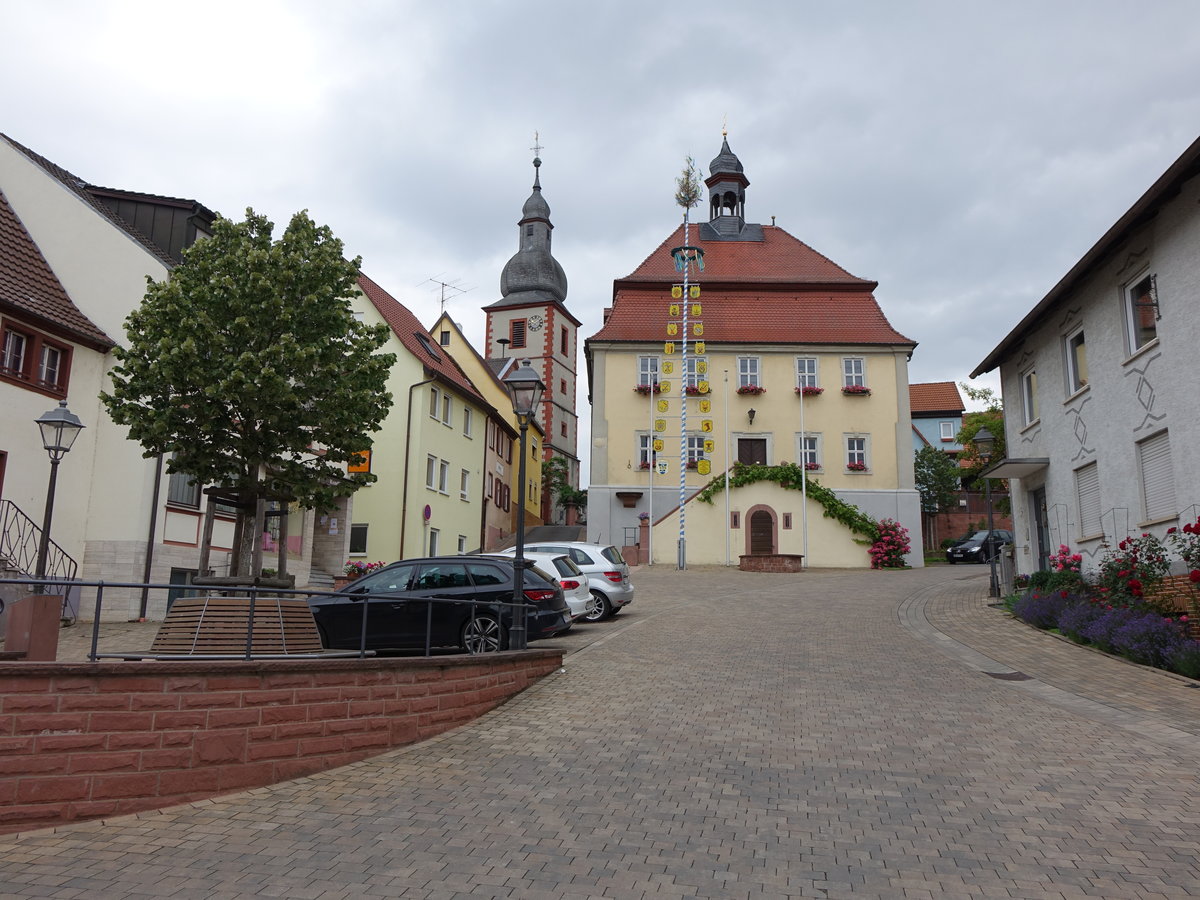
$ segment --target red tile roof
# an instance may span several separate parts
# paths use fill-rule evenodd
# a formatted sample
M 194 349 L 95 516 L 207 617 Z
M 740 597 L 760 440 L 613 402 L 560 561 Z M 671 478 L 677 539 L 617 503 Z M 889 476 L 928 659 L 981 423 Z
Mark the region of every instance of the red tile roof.
M 912 413 L 964 412 L 965 408 L 955 382 L 918 383 L 910 385 L 910 409 Z
M 106 352 L 116 344 L 109 336 L 82 313 L 70 298 L 2 192 L 0 192 L 0 309 L 27 315 L 60 336 L 75 340 L 102 352 Z
M 379 312 L 405 348 L 436 378 L 452 385 L 485 406 L 490 406 L 456 362 L 439 346 L 430 333 L 426 331 L 414 314 L 364 274 L 360 274 L 358 280 L 359 287 Z
M 877 283 L 857 278 L 778 227 L 763 226 L 764 241 L 705 241 L 694 228 L 690 243 L 705 249 L 705 268 L 696 280 L 701 287 L 703 338 L 706 342 L 838 344 L 882 344 L 915 346 L 915 342 L 893 329 L 871 293 Z M 614 281 L 614 305 L 602 328 L 588 340 L 611 341 L 666 341 L 670 285 L 683 281 L 671 258 L 670 249 L 683 243 L 682 225 L 628 277 Z
M 742 283 L 749 282 L 856 285 L 869 292 L 876 287 L 876 283 L 857 278 L 778 226 L 762 226 L 764 239 L 760 241 L 706 241 L 700 237 L 698 224 L 690 229 L 690 244 L 704 249 L 704 272 L 698 277 L 701 282 L 732 280 Z M 633 273 L 618 282 L 655 281 L 677 282 L 682 276 L 676 271 L 670 249 L 684 244 L 683 226 L 681 224 Z

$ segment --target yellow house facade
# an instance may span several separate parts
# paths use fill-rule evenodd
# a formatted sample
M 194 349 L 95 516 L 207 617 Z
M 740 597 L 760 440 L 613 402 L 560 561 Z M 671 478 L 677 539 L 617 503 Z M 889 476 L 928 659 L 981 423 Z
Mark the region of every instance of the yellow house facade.
M 641 520 L 651 523 L 648 548 L 656 563 L 677 563 L 682 538 L 687 562 L 733 564 L 742 556 L 797 555 L 816 566 L 866 566 L 871 563 L 860 537 L 824 514 L 824 507 L 806 491 L 812 481 L 874 519 L 893 518 L 907 527 L 919 546 L 919 503 L 913 477 L 907 363 L 915 344 L 891 327 L 873 295 L 877 283 L 857 278 L 778 227 L 744 222 L 744 197 L 748 179 L 726 143 L 710 167 L 711 218 L 706 222 L 676 230 L 630 275 L 614 282 L 613 306 L 605 312 L 603 327 L 585 343 L 592 408 L 591 480 L 589 490 L 589 539 L 626 545 L 640 539 Z M 733 465 L 776 467 L 788 462 L 800 466 L 801 477 L 784 486 L 769 478 L 717 493 L 708 504 L 695 495 Z M 687 292 L 675 259 L 683 254 L 705 263 L 689 268 Z M 921 565 L 919 547 L 908 562 Z
M 378 481 L 354 494 L 353 520 L 350 524 L 350 559 L 386 562 L 429 555 L 465 553 L 481 547 L 484 517 L 483 490 L 490 406 L 455 362 L 407 308 L 365 275 L 359 278 L 360 295 L 352 302 L 367 324 L 386 324 L 393 334 L 383 349 L 398 356 L 387 383 L 394 405 L 374 441 L 370 456 L 362 462 Z

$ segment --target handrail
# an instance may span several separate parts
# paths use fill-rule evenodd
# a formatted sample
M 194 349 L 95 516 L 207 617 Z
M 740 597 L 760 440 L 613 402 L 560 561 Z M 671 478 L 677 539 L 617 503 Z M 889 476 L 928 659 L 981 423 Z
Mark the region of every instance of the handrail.
M 0 500 L 0 561 L 12 569 L 27 575 L 35 575 L 39 547 L 43 529 L 10 500 Z M 48 543 L 45 577 L 55 580 L 74 581 L 79 564 L 51 539 Z

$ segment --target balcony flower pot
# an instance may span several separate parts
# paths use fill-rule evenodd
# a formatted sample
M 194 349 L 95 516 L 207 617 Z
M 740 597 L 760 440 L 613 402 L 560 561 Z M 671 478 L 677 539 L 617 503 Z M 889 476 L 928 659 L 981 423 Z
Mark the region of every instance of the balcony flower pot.
M 795 387 L 795 394 L 807 397 L 822 395 L 824 389 L 820 387 L 811 386 Z
M 846 468 L 848 471 L 857 472 L 864 472 L 869 471 L 865 463 L 852 462 L 854 463 L 847 463 Z
M 842 389 L 842 393 L 846 395 L 861 395 L 865 396 L 871 394 L 870 389 L 864 386 L 853 385 L 855 386 L 844 386 Z
M 736 392 L 740 395 L 757 395 L 765 393 L 765 388 L 758 385 L 743 385 L 745 386 L 738 387 Z
M 644 395 L 656 394 L 661 393 L 661 388 L 657 382 L 652 385 L 640 384 L 634 387 L 634 392 Z
M 821 470 L 821 465 L 818 463 L 805 463 L 804 466 L 805 471 L 810 472 L 815 472 Z

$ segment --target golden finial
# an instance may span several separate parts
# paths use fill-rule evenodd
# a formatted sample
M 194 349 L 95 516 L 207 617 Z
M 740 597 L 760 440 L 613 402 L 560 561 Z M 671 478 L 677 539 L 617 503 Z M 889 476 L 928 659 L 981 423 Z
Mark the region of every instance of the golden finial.
M 723 122 L 722 131 L 723 138 L 727 138 L 727 113 L 723 118 Z

